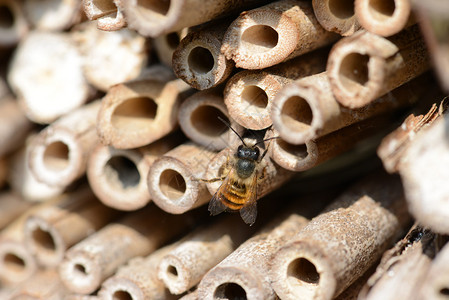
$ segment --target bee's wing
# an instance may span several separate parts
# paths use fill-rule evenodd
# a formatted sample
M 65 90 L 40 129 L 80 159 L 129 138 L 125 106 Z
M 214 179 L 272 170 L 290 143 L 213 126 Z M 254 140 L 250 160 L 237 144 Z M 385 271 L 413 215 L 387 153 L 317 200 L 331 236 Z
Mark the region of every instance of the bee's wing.
M 217 191 L 216 192 L 213 196 L 209 203 L 208 208 L 209 211 L 212 216 L 218 215 L 227 209 L 227 207 L 224 203 L 225 201 L 223 193 L 223 190 L 225 190 L 229 184 L 230 173 L 224 180 Z
M 255 173 L 250 186 L 250 190 L 248 199 L 244 206 L 240 209 L 240 215 L 245 223 L 251 225 L 249 226 L 253 225 L 256 219 L 257 215 L 257 174 Z

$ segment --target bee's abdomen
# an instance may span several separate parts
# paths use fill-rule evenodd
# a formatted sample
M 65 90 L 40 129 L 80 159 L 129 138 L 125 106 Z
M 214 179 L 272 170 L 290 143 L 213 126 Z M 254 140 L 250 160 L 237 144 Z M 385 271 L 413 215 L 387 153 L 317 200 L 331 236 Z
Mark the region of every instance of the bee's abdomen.
M 223 192 L 222 196 L 223 202 L 226 206 L 233 210 L 238 210 L 246 203 L 247 199 L 247 190 L 245 185 L 241 185 L 236 182 L 232 182 L 234 183 L 230 186 L 230 188 Z

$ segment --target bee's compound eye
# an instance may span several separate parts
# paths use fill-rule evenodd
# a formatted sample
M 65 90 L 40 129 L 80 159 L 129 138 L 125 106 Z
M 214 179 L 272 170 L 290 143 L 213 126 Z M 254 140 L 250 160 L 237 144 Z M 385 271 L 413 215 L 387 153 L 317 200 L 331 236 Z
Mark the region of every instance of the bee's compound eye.
M 237 154 L 236 152 L 238 158 L 241 158 L 245 157 L 245 150 L 244 150 L 242 145 L 240 145 L 237 150 Z
M 253 160 L 257 160 L 259 158 L 260 152 L 259 148 L 257 147 L 255 147 L 253 152 L 250 154 L 252 154 L 251 157 Z

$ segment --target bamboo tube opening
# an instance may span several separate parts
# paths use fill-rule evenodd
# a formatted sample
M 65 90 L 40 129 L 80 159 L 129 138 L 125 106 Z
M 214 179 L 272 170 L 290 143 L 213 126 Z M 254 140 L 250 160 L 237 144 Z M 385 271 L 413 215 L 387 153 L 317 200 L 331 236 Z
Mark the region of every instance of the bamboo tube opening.
M 174 32 L 167 34 L 165 37 L 167 45 L 173 50 L 177 48 L 180 42 L 180 37 L 178 33 L 177 32 Z
M 46 168 L 50 170 L 58 172 L 66 169 L 69 165 L 69 147 L 64 143 L 60 141 L 51 143 L 47 146 L 44 152 L 43 157 L 43 162 Z
M 120 290 L 115 292 L 114 292 L 112 296 L 112 300 L 133 300 L 133 297 L 126 291 Z
M 201 74 L 205 74 L 209 72 L 213 69 L 215 61 L 213 56 L 210 50 L 199 46 L 194 48 L 190 51 L 188 58 L 188 63 L 190 68 L 193 72 Z
M 159 181 L 159 187 L 161 192 L 168 198 L 172 200 L 178 199 L 182 197 L 186 191 L 186 183 L 182 175 L 178 172 L 172 169 L 166 169 L 161 173 Z
M 150 125 L 153 121 L 156 116 L 157 112 L 158 106 L 154 100 L 148 97 L 137 97 L 128 99 L 116 107 L 112 115 L 111 120 L 112 125 L 117 129 L 124 131 L 134 131 L 138 127 L 144 128 Z
M 274 48 L 278 44 L 279 36 L 277 31 L 270 26 L 264 25 L 255 25 L 247 28 L 243 33 L 241 38 L 242 42 L 242 45 L 246 48 L 248 52 L 259 53 L 263 53 L 268 51 Z
M 302 144 L 296 145 L 288 143 L 283 140 L 279 139 L 275 141 L 281 149 L 285 152 L 296 157 L 296 159 L 304 159 L 309 155 L 308 150 L 306 144 Z
M 341 19 L 346 19 L 350 18 L 355 15 L 354 8 L 354 0 L 330 0 L 328 4 L 329 5 L 329 9 L 334 16 Z
M 24 260 L 20 257 L 12 253 L 7 253 L 3 258 L 3 263 L 7 269 L 15 273 L 20 273 L 24 271 L 26 267 L 26 264 Z
M 88 275 L 87 271 L 85 266 L 79 263 L 77 263 L 73 265 L 73 270 L 74 270 L 73 274 L 77 277 L 83 277 Z
M 287 269 L 287 277 L 290 284 L 294 284 L 299 282 L 302 284 L 319 285 L 320 276 L 314 264 L 305 258 L 300 257 L 290 262 Z
M 236 300 L 240 299 L 243 300 L 247 299 L 246 291 L 238 284 L 232 282 L 228 282 L 223 284 L 222 284 L 217 287 L 214 293 L 214 299 L 223 299 Z
M 281 110 L 281 119 L 284 125 L 288 127 L 291 131 L 298 131 L 298 127 L 302 130 L 308 130 L 312 123 L 313 117 L 313 113 L 311 108 L 307 101 L 303 98 L 298 96 L 292 96 L 287 99 L 284 103 Z
M 11 9 L 8 5 L 1 5 L 0 3 L 0 29 L 3 28 L 7 29 L 13 27 L 14 25 L 15 20 L 14 19 L 14 15 Z
M 364 55 L 357 53 L 350 53 L 345 56 L 340 65 L 339 73 L 340 81 L 345 89 L 349 91 L 356 89 L 357 90 L 362 88 L 369 80 L 368 68 L 368 64 L 370 59 L 370 55 Z
M 39 227 L 37 227 L 34 231 L 33 229 L 31 236 L 33 241 L 36 246 L 46 251 L 52 251 L 52 252 L 56 250 L 56 245 L 53 237 L 50 232 L 47 231 Z
M 261 88 L 257 86 L 253 85 L 247 85 L 249 86 L 245 86 L 242 92 L 242 97 L 241 95 L 242 100 L 248 104 L 248 106 L 251 106 L 255 108 L 261 112 L 267 107 L 268 103 L 268 96 L 265 91 Z
M 371 8 L 370 13 L 371 11 L 372 16 L 380 21 L 384 21 L 393 16 L 394 13 L 396 9 L 395 1 L 393 0 L 370 0 L 369 3 L 369 7 Z
M 172 265 L 169 265 L 167 268 L 167 274 L 172 277 L 177 278 L 178 276 L 178 272 L 176 267 Z
M 101 11 L 105 15 L 112 13 L 117 10 L 117 7 L 112 0 L 92 0 L 92 3 L 94 7 Z
M 107 178 L 112 186 L 115 184 L 119 183 L 125 188 L 133 188 L 139 185 L 141 178 L 138 170 L 136 165 L 133 161 L 126 157 L 122 156 L 115 156 L 108 160 L 104 167 L 105 169 L 105 174 L 108 174 Z
M 439 292 L 440 294 L 441 295 L 445 297 L 449 297 L 449 289 L 448 287 L 444 287 L 442 288 L 441 288 Z
M 164 18 L 168 12 L 170 7 L 171 1 L 167 0 L 162 1 L 158 0 L 137 0 L 137 5 L 135 5 L 139 7 L 139 13 L 144 17 L 150 20 Z
M 191 123 L 194 128 L 198 131 L 202 133 L 207 135 L 216 137 L 221 135 L 228 130 L 227 126 L 218 118 L 221 118 L 229 123 L 230 123 L 229 118 L 219 109 L 213 106 L 203 105 L 198 107 L 192 112 L 191 117 Z

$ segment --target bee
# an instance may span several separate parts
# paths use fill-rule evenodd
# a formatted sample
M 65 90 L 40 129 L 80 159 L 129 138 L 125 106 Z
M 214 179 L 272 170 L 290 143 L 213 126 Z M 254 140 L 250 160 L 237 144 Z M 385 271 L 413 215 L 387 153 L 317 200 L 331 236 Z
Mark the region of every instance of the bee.
M 238 133 L 226 122 L 220 118 L 240 139 L 242 143 L 238 147 L 233 156 L 228 156 L 227 161 L 224 166 L 223 177 L 203 181 L 209 182 L 222 181 L 222 183 L 210 201 L 208 209 L 213 216 L 221 213 L 225 211 L 239 211 L 240 215 L 245 223 L 251 225 L 255 222 L 257 215 L 257 206 L 256 208 L 258 180 L 263 179 L 266 171 L 266 164 L 262 161 L 268 150 L 268 145 L 261 156 L 258 146 L 256 145 L 272 138 L 267 139 L 249 146 Z

